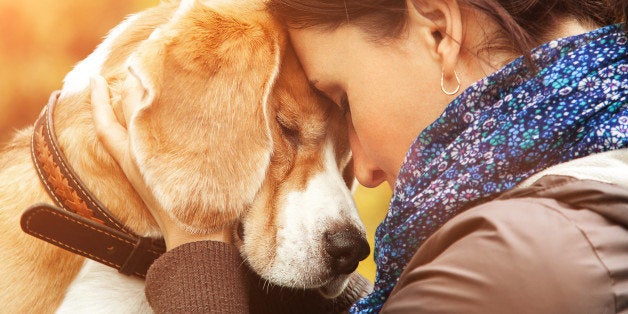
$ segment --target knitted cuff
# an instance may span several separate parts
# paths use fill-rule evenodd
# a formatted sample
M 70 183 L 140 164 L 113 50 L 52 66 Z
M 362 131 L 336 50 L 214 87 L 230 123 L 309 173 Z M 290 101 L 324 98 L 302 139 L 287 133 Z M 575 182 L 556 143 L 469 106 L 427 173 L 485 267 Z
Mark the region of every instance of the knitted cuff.
M 317 289 L 306 289 L 308 290 L 281 287 L 268 283 L 251 272 L 250 284 L 251 290 L 249 293 L 250 297 L 250 307 L 251 313 L 262 314 L 297 313 L 301 314 L 342 313 L 347 312 L 350 307 L 359 299 L 365 296 L 372 290 L 372 286 L 370 282 L 355 272 L 351 275 L 348 286 L 341 295 L 333 299 L 324 298 Z
M 155 261 L 147 272 L 145 292 L 150 305 L 156 313 L 172 313 L 176 312 L 197 313 L 201 312 L 206 313 L 248 313 L 248 292 L 246 278 L 247 271 L 237 249 L 233 245 L 221 242 L 209 241 L 199 241 L 185 244 L 165 253 Z
M 360 275 L 355 271 L 351 276 L 347 287 L 343 293 L 335 299 L 336 304 L 337 308 L 344 310 L 348 310 L 351 306 L 360 299 L 364 297 L 372 291 L 373 287 L 370 281 L 369 281 Z

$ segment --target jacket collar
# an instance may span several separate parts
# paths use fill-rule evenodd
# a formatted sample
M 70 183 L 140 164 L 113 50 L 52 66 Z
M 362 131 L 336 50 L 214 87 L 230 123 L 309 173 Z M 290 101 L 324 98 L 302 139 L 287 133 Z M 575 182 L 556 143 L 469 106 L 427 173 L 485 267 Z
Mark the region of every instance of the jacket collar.
M 591 155 L 556 165 L 540 171 L 518 185 L 517 189 L 531 186 L 543 176 L 552 175 L 557 175 L 568 176 L 583 180 L 592 180 L 617 185 L 628 189 L 628 147 L 622 149 L 614 150 Z
M 586 209 L 590 210 L 628 229 L 628 149 L 621 149 L 604 153 L 596 154 L 551 167 L 538 173 L 521 184 L 516 188 L 501 195 L 498 199 L 504 199 L 528 197 L 535 197 L 550 198 L 569 205 L 575 209 Z

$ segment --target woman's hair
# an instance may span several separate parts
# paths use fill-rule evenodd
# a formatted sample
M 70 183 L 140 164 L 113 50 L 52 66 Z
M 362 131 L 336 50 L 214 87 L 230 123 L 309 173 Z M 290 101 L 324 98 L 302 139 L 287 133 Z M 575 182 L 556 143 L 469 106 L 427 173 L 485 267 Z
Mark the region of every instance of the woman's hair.
M 626 21 L 628 16 L 628 0 L 460 0 L 461 5 L 477 10 L 493 20 L 500 30 L 490 41 L 490 48 L 504 49 L 524 56 L 529 65 L 533 65 L 529 53 L 531 49 L 543 43 L 543 38 L 552 31 L 556 21 L 566 17 L 575 18 L 582 22 L 602 26 Z M 346 23 L 352 23 L 360 27 L 376 39 L 396 37 L 404 29 L 407 13 L 406 0 L 267 0 L 267 7 L 271 12 L 291 28 L 306 28 L 316 26 L 332 30 Z M 420 10 L 420 5 L 415 2 L 415 6 Z

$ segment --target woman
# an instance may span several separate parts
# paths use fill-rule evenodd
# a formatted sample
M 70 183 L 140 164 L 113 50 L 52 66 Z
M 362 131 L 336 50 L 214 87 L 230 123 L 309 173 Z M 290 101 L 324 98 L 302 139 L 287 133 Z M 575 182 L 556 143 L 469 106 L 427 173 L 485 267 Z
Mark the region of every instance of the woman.
M 628 312 L 628 64 L 626 31 L 616 22 L 625 22 L 628 6 L 625 1 L 555 0 L 382 0 L 310 1 L 270 0 L 267 7 L 287 25 L 293 45 L 313 86 L 345 110 L 358 182 L 373 187 L 387 180 L 395 189 L 388 214 L 376 232 L 376 262 L 378 266 L 374 290 L 351 308 L 351 312 L 530 313 Z M 193 240 L 227 240 L 221 234 L 195 239 L 172 225 L 145 193 L 168 238 L 176 239 L 183 253 Z M 117 125 L 107 106 L 106 87 L 97 79 L 92 96 L 101 130 Z M 146 291 L 155 306 L 162 306 L 150 282 L 167 277 L 167 266 L 179 260 L 169 251 L 153 266 Z M 117 135 L 102 132 L 101 137 L 132 179 L 133 164 L 125 160 L 124 130 Z

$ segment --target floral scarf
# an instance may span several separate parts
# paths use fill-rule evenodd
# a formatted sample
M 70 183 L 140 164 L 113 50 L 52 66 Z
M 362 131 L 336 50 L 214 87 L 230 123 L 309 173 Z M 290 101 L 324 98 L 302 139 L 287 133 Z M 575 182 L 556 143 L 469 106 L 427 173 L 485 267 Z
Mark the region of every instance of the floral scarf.
M 611 25 L 585 34 L 554 40 L 533 50 L 532 56 L 539 70 L 536 74 L 528 70 L 522 57 L 497 72 L 475 83 L 448 105 L 443 114 L 420 134 L 411 147 L 399 173 L 387 215 L 376 231 L 375 258 L 377 269 L 374 292 L 352 306 L 351 313 L 374 313 L 380 310 L 407 264 L 424 241 L 451 218 L 471 207 L 495 198 L 499 194 L 512 188 L 531 175 L 551 166 L 591 154 L 628 147 L 628 74 L 627 37 L 620 25 Z

